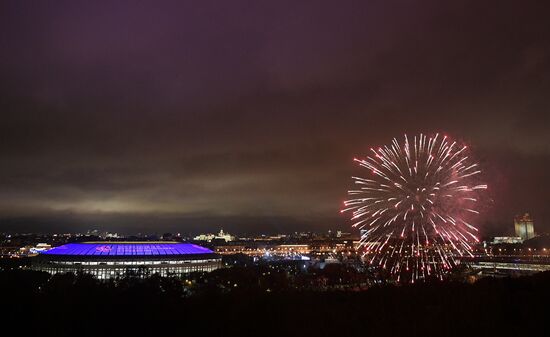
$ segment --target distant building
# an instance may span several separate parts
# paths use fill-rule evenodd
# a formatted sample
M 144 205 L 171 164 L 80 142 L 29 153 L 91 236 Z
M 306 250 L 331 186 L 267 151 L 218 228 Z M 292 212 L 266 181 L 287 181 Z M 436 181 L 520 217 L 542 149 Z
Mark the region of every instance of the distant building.
M 517 236 L 518 237 L 515 236 L 511 237 L 494 237 L 491 243 L 494 244 L 515 244 L 522 243 L 523 239 L 521 237 Z
M 35 246 L 30 246 L 30 245 L 22 247 L 19 250 L 19 255 L 22 256 L 34 256 L 42 252 L 44 252 L 50 249 L 51 249 L 51 245 L 50 245 L 46 243 L 39 243 Z
M 210 242 L 214 240 L 224 240 L 227 242 L 232 241 L 236 238 L 228 233 L 224 233 L 223 228 L 217 235 L 215 234 L 202 234 L 195 237 L 194 238 L 195 241 L 205 241 Z
M 111 233 L 107 232 L 105 237 L 108 239 L 113 239 L 120 238 L 120 237 L 118 233 Z
M 92 230 L 88 230 L 86 233 L 87 236 L 95 236 L 104 239 L 115 239 L 120 238 L 119 234 L 117 233 L 112 233 L 105 231 L 100 231 L 96 229 Z
M 522 216 L 516 216 L 514 220 L 515 230 L 516 236 L 520 237 L 524 240 L 532 239 L 535 235 L 534 230 L 534 224 L 532 219 L 529 214 L 530 213 L 526 213 Z
M 292 253 L 307 254 L 311 251 L 308 244 L 280 244 L 282 245 L 277 245 L 273 247 L 273 250 L 277 253 L 286 253 L 284 254 Z
M 339 238 L 349 237 L 353 234 L 347 232 L 343 232 L 339 230 L 338 232 L 337 230 L 336 237 Z
M 194 237 L 193 240 L 198 241 L 206 241 L 210 242 L 215 236 L 214 234 L 201 234 L 199 235 Z

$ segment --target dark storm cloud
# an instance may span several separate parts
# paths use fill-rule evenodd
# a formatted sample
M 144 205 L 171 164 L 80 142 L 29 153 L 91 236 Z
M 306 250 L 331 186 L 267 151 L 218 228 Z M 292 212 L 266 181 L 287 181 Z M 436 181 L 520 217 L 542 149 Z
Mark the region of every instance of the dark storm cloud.
M 550 88 L 550 30 L 543 2 L 471 1 L 449 4 L 438 1 L 276 2 L 84 2 L 29 3 L 13 1 L 1 3 L 0 108 L 2 116 L 0 127 L 0 213 L 4 219 L 17 219 L 18 226 L 31 216 L 36 223 L 105 224 L 136 226 L 190 226 L 194 223 L 245 224 L 265 222 L 266 229 L 295 224 L 324 227 L 335 225 L 339 206 L 354 169 L 350 158 L 405 132 L 446 132 L 471 144 L 487 170 L 489 183 L 497 192 L 488 221 L 499 224 L 510 220 L 514 213 L 530 210 L 540 222 L 550 221 L 547 204 L 550 179 L 543 174 L 550 157 L 550 119 L 548 95 Z

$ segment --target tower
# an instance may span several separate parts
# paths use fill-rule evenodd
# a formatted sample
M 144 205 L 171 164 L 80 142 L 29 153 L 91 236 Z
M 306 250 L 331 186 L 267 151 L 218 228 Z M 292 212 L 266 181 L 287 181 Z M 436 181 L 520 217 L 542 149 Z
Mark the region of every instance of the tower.
M 514 220 L 515 232 L 517 236 L 522 238 L 522 240 L 527 240 L 532 238 L 535 236 L 534 229 L 534 224 L 532 219 L 529 214 L 530 213 L 526 213 L 522 216 L 516 216 Z

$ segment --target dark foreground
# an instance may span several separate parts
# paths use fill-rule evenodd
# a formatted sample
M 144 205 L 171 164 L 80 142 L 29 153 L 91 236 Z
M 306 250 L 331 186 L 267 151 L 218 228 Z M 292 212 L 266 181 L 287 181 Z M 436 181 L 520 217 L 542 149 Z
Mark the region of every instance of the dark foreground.
M 67 275 L 51 278 L 45 274 L 28 271 L 2 271 L 0 275 L 1 317 L 3 336 L 177 336 L 451 336 L 548 335 L 548 314 L 550 310 L 550 273 L 543 273 L 528 277 L 509 279 L 484 279 L 474 284 L 456 283 L 438 283 L 409 286 L 382 286 L 359 292 L 347 291 L 299 291 L 287 289 L 268 292 L 251 287 L 222 292 L 217 287 L 205 288 L 189 297 L 178 280 L 153 277 L 146 280 L 128 279 L 113 283 L 101 283 L 86 276 Z

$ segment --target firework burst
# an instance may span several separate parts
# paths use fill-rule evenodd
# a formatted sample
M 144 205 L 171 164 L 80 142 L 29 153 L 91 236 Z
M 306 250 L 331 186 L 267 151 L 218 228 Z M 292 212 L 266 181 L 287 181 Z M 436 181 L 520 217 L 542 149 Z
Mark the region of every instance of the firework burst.
M 472 163 L 466 146 L 461 145 L 445 136 L 436 135 L 431 137 L 421 134 L 410 138 L 405 135 L 402 144 L 395 138 L 391 144 L 377 149 L 370 149 L 370 154 L 362 159 L 353 160 L 370 171 L 368 177 L 353 177 L 356 188 L 347 192 L 351 199 L 344 202 L 344 208 L 341 212 L 351 212 L 352 225 L 361 231 L 360 248 L 369 264 L 378 268 L 397 282 L 412 282 L 430 277 L 442 278 L 458 263 L 457 257 L 472 256 L 472 244 L 478 241 L 477 235 L 478 229 L 470 223 L 477 214 L 480 194 L 488 186 L 479 182 L 481 171 L 477 163 Z

